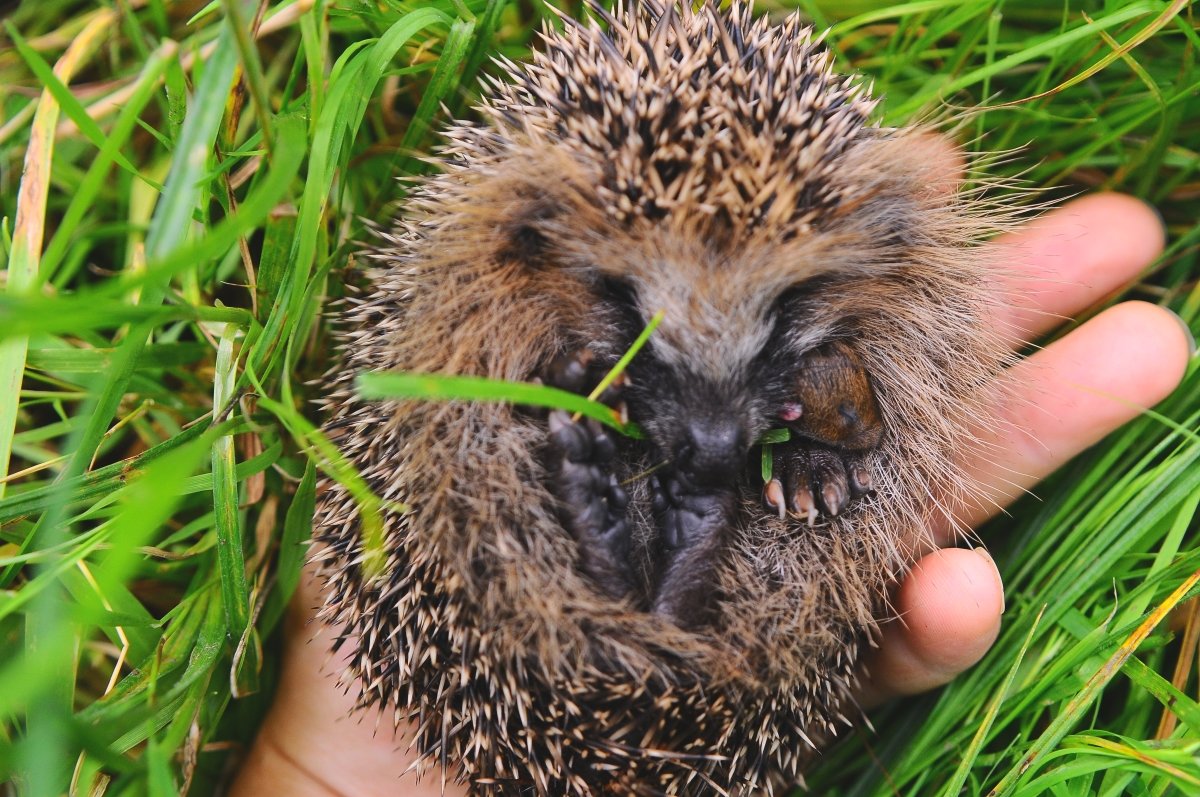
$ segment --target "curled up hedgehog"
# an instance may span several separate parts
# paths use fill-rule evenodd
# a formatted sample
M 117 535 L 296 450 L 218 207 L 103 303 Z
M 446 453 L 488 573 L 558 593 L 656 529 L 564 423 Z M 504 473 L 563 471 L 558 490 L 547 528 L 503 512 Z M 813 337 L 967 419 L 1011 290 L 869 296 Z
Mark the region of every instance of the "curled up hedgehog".
M 969 430 L 988 422 L 988 395 L 1009 356 L 986 320 L 1003 300 L 985 242 L 1016 213 L 974 190 L 949 190 L 926 128 L 886 128 L 871 120 L 876 103 L 861 81 L 832 72 L 830 54 L 795 16 L 775 27 L 743 4 L 640 1 L 545 34 L 541 52 L 491 85 L 478 122 L 450 127 L 439 174 L 425 181 L 371 251 L 370 288 L 344 315 L 345 339 L 326 399 L 327 431 L 385 504 L 380 563 L 371 568 L 358 504 L 345 486 L 328 484 L 317 512 L 318 559 L 329 597 L 322 618 L 337 627 L 365 706 L 381 706 L 415 728 L 420 767 L 467 784 L 476 795 L 777 794 L 796 782 L 816 749 L 860 715 L 852 697 L 860 653 L 888 612 L 887 590 L 913 560 L 941 503 L 970 491 L 955 461 L 979 447 Z M 662 322 L 601 399 L 643 431 L 636 438 L 564 412 L 496 402 L 366 401 L 355 393 L 356 374 L 394 370 L 542 383 L 587 395 L 660 311 Z M 789 438 L 763 449 L 762 436 L 782 429 Z

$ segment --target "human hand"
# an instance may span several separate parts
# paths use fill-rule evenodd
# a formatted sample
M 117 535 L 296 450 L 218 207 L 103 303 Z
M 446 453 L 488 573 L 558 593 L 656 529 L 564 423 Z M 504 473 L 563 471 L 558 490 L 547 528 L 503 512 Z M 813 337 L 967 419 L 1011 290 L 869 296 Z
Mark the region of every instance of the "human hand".
M 1138 407 L 1151 406 L 1166 396 L 1181 380 L 1190 354 L 1190 338 L 1174 314 L 1148 303 L 1126 302 L 1104 312 L 1013 368 L 1010 383 L 1020 391 L 1000 403 L 1004 430 L 985 433 L 997 456 L 964 465 L 990 500 L 961 507 L 952 520 L 932 531 L 940 545 L 953 544 L 953 525 L 974 526 L 1001 509 L 1031 485 L 1135 415 Z M 405 771 L 413 759 L 403 727 L 394 733 L 390 716 L 370 713 L 351 714 L 355 698 L 335 686 L 341 663 L 326 652 L 332 634 L 308 623 L 321 598 L 315 580 L 306 578 L 292 606 L 278 694 L 232 791 L 233 797 L 359 795 L 411 796 L 464 794 L 435 775 L 416 783 Z M 1163 231 L 1157 216 L 1144 204 L 1122 195 L 1100 194 L 1073 201 L 998 242 L 1018 281 L 1011 290 L 1025 302 L 995 322 L 1011 332 L 1012 345 L 1035 338 L 1129 282 L 1163 250 Z M 1004 603 L 1000 577 L 989 557 L 970 550 L 946 548 L 922 557 L 899 586 L 894 603 L 902 619 L 885 625 L 879 647 L 867 661 L 861 700 L 867 706 L 897 695 L 923 691 L 945 683 L 977 661 L 996 639 Z

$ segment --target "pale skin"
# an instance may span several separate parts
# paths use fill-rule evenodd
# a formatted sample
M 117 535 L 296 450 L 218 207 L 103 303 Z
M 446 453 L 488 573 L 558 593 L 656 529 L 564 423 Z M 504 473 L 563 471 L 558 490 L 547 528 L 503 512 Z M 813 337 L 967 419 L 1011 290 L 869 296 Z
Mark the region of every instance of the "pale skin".
M 1015 366 L 1011 377 L 1020 394 L 1002 403 L 1002 412 L 1012 429 L 995 438 L 994 456 L 963 465 L 992 501 L 960 508 L 953 521 L 931 531 L 942 546 L 954 544 L 953 524 L 971 528 L 987 519 L 1066 461 L 1171 392 L 1183 377 L 1194 343 L 1176 316 L 1154 305 L 1131 300 L 1108 309 Z M 389 715 L 381 720 L 377 713 L 350 714 L 354 699 L 335 685 L 340 663 L 326 652 L 331 632 L 318 630 L 309 620 L 320 599 L 318 584 L 307 578 L 294 601 L 287 632 L 282 678 L 275 701 L 231 791 L 232 797 L 286 794 L 295 797 L 434 797 L 461 797 L 466 791 L 430 775 L 418 782 L 406 770 L 412 759 L 404 726 L 393 732 Z M 1165 237 L 1158 216 L 1142 202 L 1117 194 L 1097 194 L 1071 202 L 998 241 L 1018 283 L 1012 286 L 1023 302 L 995 322 L 1011 332 L 1013 346 L 1035 339 L 1129 283 L 1162 252 Z M 991 558 L 979 551 L 949 547 L 924 555 L 897 589 L 894 604 L 901 618 L 886 625 L 879 646 L 866 663 L 860 699 L 865 706 L 943 685 L 979 660 L 998 636 L 1004 605 L 1002 580 Z

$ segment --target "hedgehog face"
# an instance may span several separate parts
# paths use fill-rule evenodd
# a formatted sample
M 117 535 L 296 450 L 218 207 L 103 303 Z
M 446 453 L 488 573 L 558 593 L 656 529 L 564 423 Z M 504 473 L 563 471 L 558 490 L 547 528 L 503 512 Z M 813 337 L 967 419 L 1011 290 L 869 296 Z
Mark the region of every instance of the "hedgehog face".
M 643 272 L 641 278 L 621 282 L 609 276 L 600 282 L 597 308 L 611 320 L 599 333 L 603 338 L 589 345 L 615 354 L 627 347 L 656 312 L 663 311 L 662 322 L 643 350 L 631 361 L 625 392 L 629 413 L 646 431 L 660 455 L 691 482 L 712 487 L 728 487 L 740 474 L 752 442 L 773 425 L 786 396 L 788 379 L 795 366 L 788 339 L 775 334 L 779 309 L 733 279 L 713 279 L 690 284 L 678 278 L 689 270 L 659 262 L 653 270 L 664 277 L 656 281 Z
M 535 276 L 540 291 L 553 282 L 564 303 L 556 315 L 561 328 L 559 338 L 599 356 L 593 368 L 601 372 L 614 364 L 657 312 L 663 321 L 627 370 L 630 381 L 622 396 L 631 416 L 649 434 L 658 461 L 666 461 L 691 483 L 728 488 L 740 477 L 752 444 L 767 430 L 784 425 L 827 443 L 839 443 L 843 436 L 822 435 L 797 422 L 806 402 L 811 417 L 821 403 L 810 388 L 802 403 L 814 357 L 833 341 L 847 336 L 847 320 L 871 311 L 861 298 L 882 288 L 902 257 L 899 246 L 881 245 L 882 231 L 860 223 L 853 215 L 828 217 L 826 229 L 798 229 L 781 221 L 742 232 L 708 218 L 666 216 L 661 220 L 622 224 L 609 218 L 599 192 L 577 188 L 595 181 L 600 171 L 564 158 L 554 168 L 568 187 L 538 187 L 537 200 L 517 213 L 520 221 L 495 226 L 506 235 L 495 247 Z M 864 374 L 845 408 L 826 408 L 844 418 L 861 410 L 870 385 Z M 532 162 L 546 158 L 546 153 L 532 150 L 513 160 Z M 532 189 L 489 190 L 489 195 L 509 195 Z M 886 185 L 892 205 L 903 186 Z M 843 362 L 837 369 L 863 371 L 861 366 Z

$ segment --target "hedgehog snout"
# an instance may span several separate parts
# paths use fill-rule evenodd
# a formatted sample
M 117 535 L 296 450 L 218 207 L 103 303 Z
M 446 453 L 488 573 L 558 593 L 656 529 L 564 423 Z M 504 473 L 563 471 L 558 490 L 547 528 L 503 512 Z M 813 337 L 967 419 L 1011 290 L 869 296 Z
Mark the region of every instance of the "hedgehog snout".
M 748 451 L 747 434 L 738 419 L 729 415 L 694 415 L 684 419 L 679 439 L 674 452 L 673 461 L 677 469 L 692 482 L 701 486 L 713 486 L 729 484 L 742 467 Z
M 759 425 L 759 403 L 740 379 L 716 379 L 695 370 L 674 368 L 651 355 L 631 363 L 631 389 L 628 395 L 630 416 L 643 425 L 652 442 L 677 478 L 693 490 L 708 491 L 731 488 L 740 476 Z

